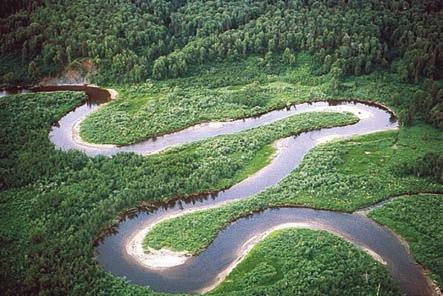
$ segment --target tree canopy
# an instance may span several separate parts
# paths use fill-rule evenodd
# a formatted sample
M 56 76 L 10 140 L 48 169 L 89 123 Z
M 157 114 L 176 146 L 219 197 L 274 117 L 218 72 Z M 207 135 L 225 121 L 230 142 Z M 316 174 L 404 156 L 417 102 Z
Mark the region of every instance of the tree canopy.
M 47 0 L 34 2 L 22 1 L 3 1 L 1 10 L 4 17 L 0 21 L 0 57 L 11 59 L 11 55 L 17 57 L 28 70 L 25 74 L 7 67 L 0 69 L 3 83 L 10 81 L 14 73 L 18 80 L 37 79 L 47 75 L 57 75 L 76 59 L 89 59 L 98 66 L 97 81 L 142 81 L 149 77 L 160 79 L 184 75 L 192 65 L 228 58 L 236 59 L 252 53 L 284 52 L 287 60 L 291 64 L 290 52 L 304 50 L 316 55 L 321 66 L 318 72 L 330 72 L 335 64 L 345 74 L 359 75 L 371 72 L 378 67 L 392 66 L 405 81 L 417 82 L 421 77 L 440 79 L 443 73 L 443 44 L 442 3 L 436 0 L 405 1 L 311 0 L 259 1 L 239 0 L 227 1 L 165 0 L 147 1 L 137 0 L 81 1 Z

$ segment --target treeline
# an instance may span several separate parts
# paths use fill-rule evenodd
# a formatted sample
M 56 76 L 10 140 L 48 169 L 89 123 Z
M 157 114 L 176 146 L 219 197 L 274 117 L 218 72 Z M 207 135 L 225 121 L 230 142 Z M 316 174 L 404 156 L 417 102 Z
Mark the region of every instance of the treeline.
M 398 106 L 403 106 L 402 110 L 398 114 L 400 122 L 403 126 L 411 126 L 416 118 L 418 117 L 430 124 L 440 129 L 443 129 L 443 85 L 437 81 L 434 81 L 430 79 L 425 79 L 422 84 L 422 88 L 416 91 L 413 97 L 406 100 L 397 94 L 394 95 L 393 100 L 394 104 Z M 407 101 L 406 105 L 404 101 Z
M 429 177 L 439 183 L 443 184 L 443 154 L 429 152 L 422 157 L 414 161 L 405 163 L 400 165 L 396 168 L 396 172 L 400 175 L 415 175 L 419 177 Z
M 161 57 L 154 62 L 152 76 L 157 78 L 176 77 L 187 71 L 188 66 L 210 60 L 241 57 L 251 53 L 265 53 L 279 52 L 284 53 L 289 64 L 294 61 L 293 52 L 301 50 L 307 50 L 318 57 L 320 66 L 318 72 L 325 73 L 333 70 L 336 75 L 351 74 L 358 75 L 371 72 L 378 66 L 387 66 L 393 59 L 402 58 L 395 66 L 403 80 L 418 82 L 420 77 L 439 78 L 441 73 L 443 43 L 439 42 L 442 26 L 439 20 L 441 5 L 436 2 L 420 1 L 399 3 L 392 1 L 383 2 L 375 1 L 368 2 L 360 1 L 278 1 L 263 6 L 263 14 L 236 30 L 228 30 L 220 34 L 192 40 L 186 44 L 184 48 L 179 48 L 165 57 Z
M 0 85 L 14 85 L 38 80 L 46 76 L 57 76 L 65 69 L 80 69 L 84 72 L 93 71 L 92 79 L 97 83 L 114 82 L 140 82 L 150 78 L 162 79 L 181 76 L 189 72 L 195 65 L 227 60 L 241 59 L 252 54 L 262 54 L 264 66 L 274 63 L 273 54 L 281 55 L 286 64 L 294 65 L 299 51 L 307 51 L 316 57 L 315 74 L 331 73 L 334 90 L 338 90 L 345 75 L 367 74 L 379 68 L 388 68 L 397 72 L 403 82 L 417 83 L 425 77 L 427 82 L 424 92 L 419 92 L 411 103 L 407 98 L 396 98 L 409 104 L 408 110 L 399 115 L 402 123 L 409 126 L 417 115 L 437 127 L 443 128 L 443 109 L 441 83 L 436 81 L 443 77 L 443 41 L 442 2 L 437 0 L 405 1 L 242 1 L 165 1 L 118 0 L 100 1 L 85 0 L 75 2 L 64 0 L 47 0 L 43 2 L 17 2 L 8 6 L 18 13 L 0 19 Z
M 152 64 L 157 58 L 185 45 L 188 39 L 195 34 L 215 34 L 241 22 L 240 18 L 247 19 L 257 14 L 244 12 L 246 16 L 237 16 L 239 9 L 254 10 L 254 5 L 237 6 L 237 2 L 221 2 L 206 4 L 195 1 L 181 13 L 177 12 L 187 1 L 116 1 L 84 1 L 76 2 L 59 0 L 61 1 L 46 1 L 44 6 L 35 11 L 22 12 L 0 21 L 0 54 L 7 57 L 12 53 L 20 57 L 22 67 L 27 67 L 29 76 L 36 79 L 45 75 L 56 75 L 66 66 L 76 59 L 87 59 L 99 66 L 98 80 L 131 82 L 141 81 L 151 75 Z M 2 73 L 4 82 L 17 80 L 13 72 Z M 227 23 L 220 28 L 216 22 Z M 205 11 L 205 17 L 201 11 Z
M 14 14 L 21 10 L 31 11 L 33 10 L 43 3 L 43 0 L 31 0 L 33 1 L 25 0 L 2 0 L 0 3 L 0 17 L 6 17 L 10 15 Z
M 307 50 L 316 55 L 319 62 L 318 72 L 323 73 L 331 71 L 337 76 L 349 74 L 358 75 L 371 72 L 378 67 L 392 66 L 404 81 L 416 82 L 422 77 L 441 79 L 443 72 L 443 47 L 442 2 L 435 0 L 407 1 L 340 1 L 336 0 L 320 1 L 307 0 L 263 1 L 238 0 L 230 1 L 171 1 L 161 0 L 151 1 L 131 0 L 85 1 L 46 0 L 42 6 L 36 7 L 21 1 L 11 6 L 20 8 L 18 13 L 0 20 L 0 55 L 9 58 L 11 54 L 20 57 L 22 67 L 26 67 L 29 76 L 36 79 L 46 75 L 56 75 L 76 59 L 89 59 L 99 67 L 96 81 L 138 82 L 150 77 L 158 78 L 175 77 L 187 72 L 192 65 L 228 58 L 239 58 L 252 53 L 266 54 L 278 52 L 284 54 L 288 64 L 293 62 L 293 53 L 302 50 Z M 20 80 L 18 71 L 2 70 L 3 82 Z

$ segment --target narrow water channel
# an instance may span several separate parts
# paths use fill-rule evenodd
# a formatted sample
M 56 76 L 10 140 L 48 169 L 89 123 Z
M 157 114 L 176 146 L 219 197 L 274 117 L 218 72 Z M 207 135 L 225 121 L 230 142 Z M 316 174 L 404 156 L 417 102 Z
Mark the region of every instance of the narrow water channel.
M 134 144 L 122 146 L 110 145 L 93 145 L 82 143 L 76 135 L 80 122 L 97 109 L 99 105 L 91 104 L 82 106 L 69 113 L 61 119 L 58 126 L 53 128 L 50 134 L 50 138 L 55 146 L 64 150 L 74 149 L 82 151 L 90 156 L 101 155 L 105 155 L 110 156 L 120 152 L 131 152 L 142 155 L 152 154 L 177 145 L 184 144 L 217 136 L 236 133 L 249 129 L 265 125 L 294 115 L 308 112 L 323 111 L 341 111 L 360 112 L 371 117 L 366 120 L 364 124 L 358 124 L 348 128 L 347 134 L 356 134 L 378 130 L 382 130 L 388 127 L 396 126 L 395 120 L 388 112 L 388 116 L 391 121 L 386 122 L 384 121 L 380 122 L 379 119 L 386 116 L 387 111 L 370 105 L 356 102 L 331 102 L 318 102 L 299 104 L 286 109 L 272 111 L 261 116 L 225 122 L 214 122 L 198 124 L 176 132 L 157 137 L 144 140 Z
M 350 137 L 361 134 L 397 128 L 398 124 L 394 116 L 386 109 L 377 105 L 351 101 L 341 102 L 320 102 L 301 104 L 282 110 L 272 111 L 261 116 L 226 122 L 209 123 L 199 124 L 180 131 L 130 145 L 120 147 L 112 145 L 99 146 L 89 145 L 79 142 L 73 134 L 76 125 L 110 99 L 109 92 L 96 88 L 82 87 L 87 92 L 91 100 L 66 115 L 51 131 L 50 138 L 56 147 L 63 150 L 76 149 L 83 151 L 90 156 L 105 155 L 109 156 L 119 152 L 133 152 L 144 155 L 157 152 L 173 146 L 200 140 L 219 135 L 230 134 L 265 125 L 290 116 L 306 112 L 323 111 L 352 112 L 361 119 L 358 123 L 342 127 L 327 128 L 304 133 L 280 140 L 277 145 L 278 153 L 271 163 L 260 171 L 226 190 L 210 195 L 204 195 L 191 199 L 176 200 L 149 212 L 140 212 L 136 217 L 123 221 L 118 225 L 116 234 L 107 236 L 96 248 L 98 261 L 105 270 L 139 285 L 148 286 L 157 291 L 168 292 L 199 292 L 217 281 L 217 277 L 235 261 L 250 239 L 279 225 L 289 223 L 306 223 L 310 228 L 327 230 L 338 234 L 350 242 L 375 252 L 385 261 L 391 274 L 406 295 L 429 295 L 431 291 L 422 269 L 411 256 L 406 248 L 392 232 L 362 215 L 300 208 L 288 208 L 270 209 L 236 221 L 220 233 L 207 249 L 197 256 L 191 258 L 182 265 L 161 269 L 151 269 L 144 266 L 126 252 L 126 245 L 134 234 L 167 216 L 190 210 L 219 206 L 223 203 L 247 198 L 277 184 L 299 165 L 305 155 L 314 147 L 326 139 L 333 137 Z M 68 90 L 64 87 L 56 89 L 33 89 L 32 91 Z
M 362 215 L 310 209 L 306 208 L 279 208 L 269 209 L 246 218 L 241 218 L 219 233 L 216 239 L 199 255 L 190 259 L 184 265 L 163 269 L 149 269 L 139 264 L 133 257 L 128 255 L 124 249 L 133 232 L 148 226 L 168 210 L 161 209 L 154 213 L 141 213 L 135 218 L 127 220 L 119 225 L 118 233 L 107 237 L 105 241 L 98 246 L 98 260 L 105 270 L 109 271 L 118 276 L 124 277 L 134 283 L 144 286 L 148 286 L 157 291 L 177 293 L 182 292 L 197 292 L 217 281 L 217 276 L 231 265 L 241 254 L 245 244 L 255 236 L 279 225 L 289 223 L 302 223 L 309 224 L 309 228 L 327 230 L 338 234 L 347 240 L 355 244 L 366 248 L 376 253 L 384 259 L 391 274 L 406 295 L 427 295 L 431 293 L 421 268 L 410 255 L 405 247 L 391 231 Z

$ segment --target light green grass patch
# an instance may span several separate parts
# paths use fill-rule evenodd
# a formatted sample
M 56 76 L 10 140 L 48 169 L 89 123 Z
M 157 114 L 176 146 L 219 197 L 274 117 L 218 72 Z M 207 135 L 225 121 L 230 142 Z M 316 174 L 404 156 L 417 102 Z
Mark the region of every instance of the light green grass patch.
M 399 291 L 385 268 L 365 253 L 347 242 L 327 232 L 302 229 L 287 229 L 274 232 L 256 245 L 242 262 L 233 270 L 222 284 L 209 294 L 215 295 L 266 295 L 400 295 Z
M 395 171 L 396 167 L 407 161 L 412 161 L 431 151 L 442 151 L 440 139 L 440 132 L 426 125 L 421 125 L 406 129 L 399 132 L 393 131 L 382 132 L 358 137 L 348 140 L 335 142 L 318 146 L 309 152 L 299 167 L 278 184 L 250 198 L 218 208 L 186 215 L 167 221 L 156 226 L 145 238 L 145 245 L 158 249 L 164 247 L 178 251 L 188 251 L 192 253 L 199 253 L 215 238 L 220 230 L 227 226 L 230 222 L 260 209 L 289 205 L 345 211 L 353 211 L 357 209 L 377 202 L 390 196 L 408 193 L 429 192 L 438 192 L 443 190 L 443 186 L 427 178 L 422 178 L 415 176 L 398 176 Z M 176 233 L 181 233 L 177 239 Z

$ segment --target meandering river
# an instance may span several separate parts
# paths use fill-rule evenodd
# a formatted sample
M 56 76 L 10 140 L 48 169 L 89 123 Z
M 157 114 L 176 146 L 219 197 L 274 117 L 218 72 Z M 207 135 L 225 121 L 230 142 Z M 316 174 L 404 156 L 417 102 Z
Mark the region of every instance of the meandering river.
M 198 210 L 217 207 L 223 204 L 247 198 L 276 184 L 297 168 L 305 155 L 318 144 L 332 138 L 344 138 L 398 127 L 395 116 L 387 108 L 374 104 L 353 101 L 337 102 L 317 102 L 295 105 L 288 108 L 269 112 L 261 116 L 225 122 L 216 122 L 199 124 L 180 131 L 126 146 L 104 145 L 96 145 L 83 142 L 78 135 L 79 125 L 86 117 L 112 98 L 108 91 L 96 87 L 76 86 L 59 86 L 43 88 L 34 88 L 30 91 L 83 90 L 88 94 L 88 102 L 70 112 L 60 120 L 58 125 L 53 127 L 49 137 L 56 147 L 64 150 L 75 149 L 80 150 L 91 156 L 100 155 L 110 156 L 120 152 L 132 152 L 144 155 L 158 152 L 173 146 L 201 140 L 220 135 L 230 134 L 265 125 L 301 113 L 317 111 L 352 112 L 361 119 L 356 124 L 340 127 L 326 128 L 312 131 L 279 140 L 276 145 L 278 153 L 271 163 L 256 173 L 226 190 L 210 195 L 203 195 L 190 199 L 175 200 L 150 212 L 141 212 L 135 217 L 125 220 L 118 225 L 116 234 L 107 236 L 97 247 L 97 259 L 104 269 L 139 285 L 148 286 L 157 291 L 168 292 L 204 292 L 218 284 L 257 241 L 262 238 L 263 234 L 282 225 L 326 230 L 336 234 L 368 252 L 373 256 L 386 263 L 391 274 L 406 295 L 432 295 L 432 290 L 421 266 L 416 263 L 406 247 L 393 232 L 358 213 L 344 213 L 304 208 L 287 208 L 269 209 L 238 220 L 219 233 L 216 239 L 198 256 L 188 258 L 180 265 L 160 268 L 151 266 L 130 252 L 128 246 L 141 243 L 134 238 L 156 223 L 171 217 Z

